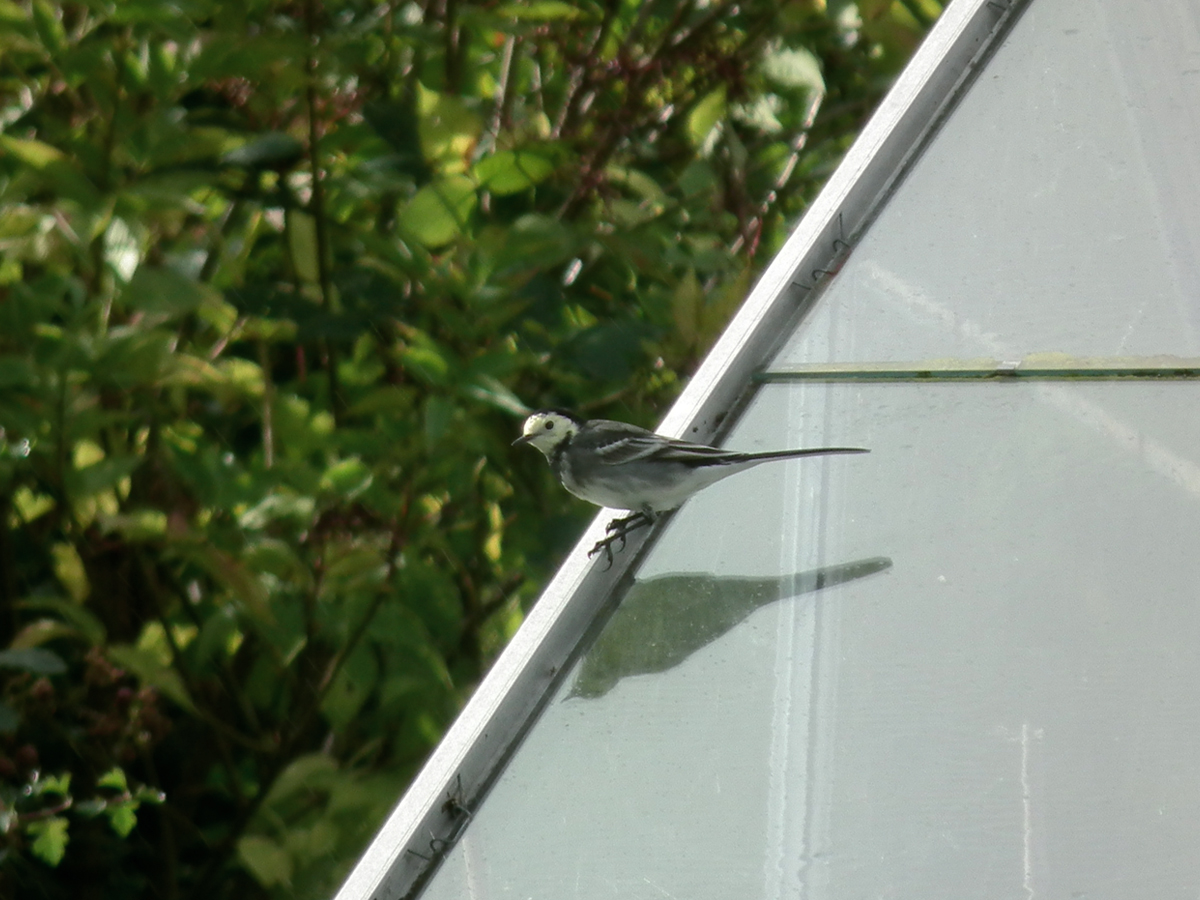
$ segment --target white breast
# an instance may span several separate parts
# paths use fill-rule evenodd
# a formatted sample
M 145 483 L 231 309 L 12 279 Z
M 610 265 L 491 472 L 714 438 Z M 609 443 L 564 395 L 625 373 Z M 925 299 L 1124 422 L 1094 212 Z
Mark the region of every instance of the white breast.
M 565 487 L 574 495 L 594 504 L 608 508 L 660 512 L 677 508 L 692 495 L 715 482 L 755 464 L 751 462 L 733 465 L 698 468 L 679 464 L 649 463 L 640 460 L 625 464 L 599 467 L 595 475 L 583 481 L 577 478 L 570 465 L 568 453 L 562 462 L 560 476 Z M 652 479 L 648 477 L 651 470 L 655 474 Z

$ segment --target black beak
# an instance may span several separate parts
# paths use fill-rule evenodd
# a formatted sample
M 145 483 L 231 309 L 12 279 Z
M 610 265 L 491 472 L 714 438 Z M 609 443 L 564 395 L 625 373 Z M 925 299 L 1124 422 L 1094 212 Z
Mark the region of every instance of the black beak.
M 528 443 L 531 439 L 532 435 L 522 435 L 512 442 L 512 446 L 517 446 L 522 445 Z

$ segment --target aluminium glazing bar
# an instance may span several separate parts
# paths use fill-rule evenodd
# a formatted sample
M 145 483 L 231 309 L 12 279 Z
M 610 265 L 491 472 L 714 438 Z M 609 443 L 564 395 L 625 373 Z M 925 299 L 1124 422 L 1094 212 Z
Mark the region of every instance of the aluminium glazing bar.
M 911 362 L 800 364 L 777 366 L 755 373 L 754 380 L 758 383 L 873 381 L 948 381 L 1013 379 L 1066 380 L 1157 379 L 1187 379 L 1200 377 L 1200 359 L 1172 357 L 1125 358 L 1075 358 L 1053 354 L 1016 361 L 947 359 Z

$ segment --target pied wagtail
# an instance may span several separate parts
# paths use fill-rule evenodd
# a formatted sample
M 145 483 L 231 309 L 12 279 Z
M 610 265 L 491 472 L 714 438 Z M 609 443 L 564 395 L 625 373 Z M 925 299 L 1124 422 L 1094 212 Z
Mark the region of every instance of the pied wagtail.
M 533 413 L 524 421 L 523 432 L 513 445 L 531 444 L 545 455 L 556 476 L 571 494 L 599 506 L 632 511 L 631 515 L 612 521 L 607 528 L 608 536 L 595 545 L 588 556 L 604 550 L 611 566 L 614 542 L 618 540 L 624 545 L 626 535 L 637 528 L 650 525 L 660 513 L 677 508 L 693 494 L 723 478 L 764 462 L 805 456 L 870 452 L 861 448 L 832 447 L 761 452 L 739 452 L 669 438 L 626 423 L 601 419 L 583 420 L 564 410 L 541 410 Z

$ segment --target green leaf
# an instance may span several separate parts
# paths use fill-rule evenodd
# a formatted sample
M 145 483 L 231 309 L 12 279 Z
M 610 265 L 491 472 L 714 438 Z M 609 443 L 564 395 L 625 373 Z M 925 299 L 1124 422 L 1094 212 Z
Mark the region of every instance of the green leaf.
M 310 827 L 292 827 L 287 830 L 285 838 L 285 846 L 295 860 L 309 860 L 320 859 L 326 855 L 330 847 L 338 844 L 340 832 L 328 818 L 314 822 Z
M 318 261 L 319 257 L 319 249 L 315 219 L 306 213 L 290 208 L 286 215 L 286 229 L 292 262 L 295 272 L 303 281 L 313 284 L 319 282 L 320 273 Z
M 493 193 L 501 196 L 520 192 L 542 181 L 554 172 L 555 164 L 553 160 L 535 151 L 525 150 L 510 150 L 496 153 L 479 161 L 475 167 L 475 174 L 481 185 Z
M 82 560 L 74 546 L 69 543 L 62 542 L 54 544 L 51 548 L 54 572 L 58 579 L 72 599 L 81 604 L 90 592 L 90 586 Z
M 65 849 L 69 841 L 68 831 L 69 823 L 67 819 L 58 816 L 32 822 L 27 827 L 28 833 L 36 837 L 30 848 L 35 856 L 52 867 L 57 867 L 65 854 Z
M 34 494 L 27 486 L 23 486 L 15 492 L 13 499 L 13 506 L 23 522 L 27 524 L 31 523 L 44 514 L 55 508 L 55 500 L 47 494 Z
M 375 388 L 364 395 L 347 411 L 350 416 L 366 416 L 378 413 L 399 414 L 411 409 L 414 402 L 412 389 L 389 385 Z
M 111 827 L 120 837 L 124 838 L 128 836 L 136 826 L 137 822 L 136 812 L 137 804 L 134 800 L 109 807 L 106 811 Z
M 642 343 L 648 335 L 645 327 L 633 322 L 610 322 L 589 328 L 561 347 L 559 355 L 563 362 L 574 366 L 590 377 L 604 381 L 625 382 L 642 353 Z
M 59 655 L 49 650 L 41 648 L 27 648 L 21 649 L 0 651 L 0 668 L 18 669 L 40 675 L 56 675 L 66 673 L 67 665 Z
M 744 301 L 753 283 L 754 271 L 753 266 L 745 265 L 733 278 L 718 289 L 715 297 L 707 298 L 700 311 L 700 325 L 701 343 L 705 343 L 716 338 L 734 313 Z
M 269 132 L 223 154 L 220 160 L 223 164 L 234 167 L 280 169 L 290 168 L 304 157 L 304 146 L 300 141 L 288 134 L 280 132 Z
M 168 521 L 167 514 L 159 510 L 143 509 L 115 515 L 100 514 L 96 519 L 106 532 L 116 532 L 130 542 L 139 542 L 160 539 L 166 535 Z
M 128 789 L 128 784 L 126 776 L 122 768 L 115 766 L 97 780 L 97 787 L 109 789 L 121 793 L 125 793 Z
M 311 572 L 290 544 L 282 540 L 264 536 L 248 544 L 242 554 L 242 559 L 246 565 L 255 571 L 268 573 L 283 581 L 292 583 L 306 588 L 311 585 Z
M 124 456 L 107 458 L 69 473 L 68 484 L 73 499 L 80 500 L 113 487 L 126 478 L 145 460 L 141 456 Z
M 763 73 L 768 79 L 786 87 L 803 88 L 824 92 L 825 84 L 821 71 L 820 63 L 812 52 L 804 48 L 782 48 L 766 56 L 762 66 Z
M 203 623 L 197 637 L 188 648 L 188 658 L 197 670 L 208 667 L 216 660 L 218 665 L 233 652 L 240 643 L 242 636 L 238 626 L 237 612 L 232 604 L 225 604 L 218 607 Z M 248 559 L 248 564 L 253 565 Z
M 377 98 L 366 103 L 362 111 L 364 118 L 391 147 L 395 152 L 392 161 L 397 170 L 408 174 L 421 183 L 427 181 L 430 175 L 421 150 L 418 118 L 415 103 L 409 100 L 393 101 Z
M 340 461 L 330 466 L 321 476 L 320 489 L 337 494 L 347 500 L 354 499 L 371 485 L 374 477 L 369 469 L 358 457 Z
M 106 635 L 105 627 L 98 617 L 84 606 L 78 603 L 61 598 L 32 597 L 18 602 L 18 608 L 34 610 L 43 610 L 55 613 L 82 635 L 91 644 L 96 645 L 104 643 Z
M 496 8 L 495 13 L 501 16 L 509 17 L 522 21 L 541 21 L 574 20 L 584 15 L 584 11 L 577 7 L 561 0 L 533 0 L 533 2 L 520 4 L 514 3 L 506 4 Z
M 424 413 L 424 429 L 427 444 L 432 447 L 440 443 L 452 423 L 457 407 L 449 398 L 434 395 L 429 397 L 426 403 Z
M 242 561 L 211 545 L 178 548 L 179 555 L 198 565 L 227 588 L 240 602 L 244 610 L 261 623 L 273 623 L 274 617 L 268 601 L 269 596 L 260 579 Z M 305 496 L 297 506 L 307 506 L 310 512 L 315 506 L 315 500 Z M 271 519 L 264 519 L 264 524 Z
M 136 790 L 133 795 L 135 800 L 139 803 L 148 803 L 154 805 L 160 805 L 165 802 L 166 796 L 164 792 L 148 786 L 143 785 Z
M 21 139 L 0 135 L 0 148 L 39 174 L 44 182 L 63 194 L 90 209 L 100 206 L 101 198 L 96 188 L 76 166 L 73 160 L 51 145 L 35 140 Z
M 321 711 L 334 730 L 342 731 L 353 721 L 375 688 L 379 677 L 379 666 L 374 653 L 361 647 L 352 653 L 335 678 L 321 704 Z
M 128 282 L 134 274 L 141 260 L 141 244 L 136 234 L 123 219 L 114 217 L 105 233 L 104 258 L 121 283 Z
M 713 133 L 726 114 L 726 88 L 722 86 L 708 94 L 692 109 L 687 118 L 687 131 L 689 139 L 693 146 L 699 148 L 710 148 Z
M 39 795 L 46 794 L 53 794 L 61 797 L 65 797 L 69 795 L 70 784 L 71 780 L 71 773 L 67 772 L 59 776 L 44 776 L 38 780 L 36 793 Z
M 325 577 L 322 583 L 320 597 L 324 599 L 332 599 L 338 596 L 375 588 L 382 584 L 386 574 L 383 548 L 376 543 L 369 544 L 350 541 L 334 544 L 326 553 Z
M 117 665 L 132 672 L 143 684 L 153 687 L 191 713 L 195 711 L 195 706 L 183 683 L 181 676 L 175 669 L 162 665 L 152 652 L 138 647 L 126 644 L 116 644 L 107 648 L 106 655 Z
M 491 376 L 483 376 L 478 379 L 478 383 L 470 385 L 465 389 L 468 395 L 489 405 L 506 412 L 521 416 L 528 415 L 530 409 L 520 398 L 499 381 Z
M 66 48 L 66 34 L 65 29 L 58 13 L 58 7 L 46 0 L 34 0 L 32 6 L 33 18 L 39 37 L 46 48 L 54 55 L 61 55 Z
M 75 638 L 79 635 L 72 627 L 56 619 L 45 618 L 33 621 L 24 626 L 13 638 L 10 649 L 21 649 L 36 648 L 55 640 L 66 638 Z
M 206 300 L 206 292 L 196 282 L 169 268 L 141 266 L 121 293 L 122 299 L 130 309 L 174 317 L 194 311 Z
M 114 330 L 104 344 L 102 354 L 95 364 L 93 377 L 100 383 L 126 390 L 140 386 L 159 386 L 158 382 L 170 369 L 175 338 L 171 333 L 163 329 L 124 328 L 119 331 Z
M 141 23 L 167 25 L 178 22 L 179 17 L 185 16 L 191 19 L 201 18 L 210 8 L 198 0 L 172 0 L 168 4 L 158 0 L 123 0 L 107 11 L 107 21 L 114 23 Z
M 498 256 L 499 277 L 510 277 L 516 272 L 544 270 L 564 263 L 580 252 L 582 242 L 574 230 L 548 215 L 530 214 L 520 217 L 508 230 Z
M 65 156 L 60 150 L 48 144 L 35 140 L 21 139 L 0 135 L 0 147 L 15 158 L 35 169 L 43 169 L 53 162 L 64 160 Z
M 226 381 L 230 385 L 243 395 L 255 398 L 262 397 L 265 391 L 265 381 L 262 369 L 255 363 L 249 360 L 233 358 L 221 361 L 216 368 Z
M 716 172 L 708 160 L 695 159 L 680 173 L 676 184 L 687 198 L 713 195 L 719 188 L 719 180 Z
M 611 216 L 611 222 L 621 231 L 631 231 L 651 221 L 659 215 L 662 210 L 650 204 L 643 202 L 637 202 L 622 198 L 617 198 L 606 203 L 607 209 Z
M 239 516 L 239 523 L 242 528 L 249 530 L 259 530 L 266 527 L 271 522 L 281 519 L 294 519 L 303 524 L 310 520 L 315 508 L 314 498 L 306 495 L 280 492 L 270 494 L 256 505 Z
M 402 357 L 404 366 L 415 376 L 427 384 L 435 386 L 446 386 L 452 368 L 444 351 L 429 337 L 422 332 L 413 336 L 409 345 L 403 350 Z
M 735 105 L 731 111 L 735 118 L 743 124 L 751 127 L 764 134 L 771 135 L 780 133 L 784 128 L 778 117 L 784 108 L 784 103 L 776 94 L 758 95 L 750 102 Z
M 0 0 L 0 22 L 7 27 L 14 28 L 19 28 L 25 25 L 29 22 L 29 16 L 26 10 L 11 0 Z
M 454 175 L 431 182 L 416 193 L 399 215 L 399 222 L 403 229 L 422 245 L 431 248 L 441 247 L 453 240 L 461 234 L 477 204 L 475 185 L 466 176 Z
M 248 835 L 239 840 L 237 846 L 238 857 L 246 868 L 261 885 L 268 888 L 278 885 L 289 885 L 293 874 L 293 865 L 291 857 L 283 847 L 268 838 L 257 835 Z
M 606 171 L 614 183 L 620 184 L 628 189 L 640 198 L 655 207 L 656 211 L 661 210 L 669 200 L 667 193 L 653 178 L 644 172 L 632 168 L 617 166 L 607 166 Z
M 447 175 L 465 173 L 472 152 L 483 130 L 483 121 L 481 116 L 456 97 L 431 91 L 418 83 L 417 106 L 419 136 L 425 159 L 437 170 Z
M 312 753 L 297 757 L 280 773 L 263 802 L 266 807 L 278 806 L 298 794 L 308 794 L 315 790 L 321 790 L 329 786 L 335 779 L 339 771 L 338 762 L 326 753 Z
M 700 323 L 700 309 L 703 302 L 703 290 L 693 270 L 689 269 L 684 278 L 680 280 L 672 296 L 672 315 L 677 332 L 687 346 L 693 346 L 698 338 Z

